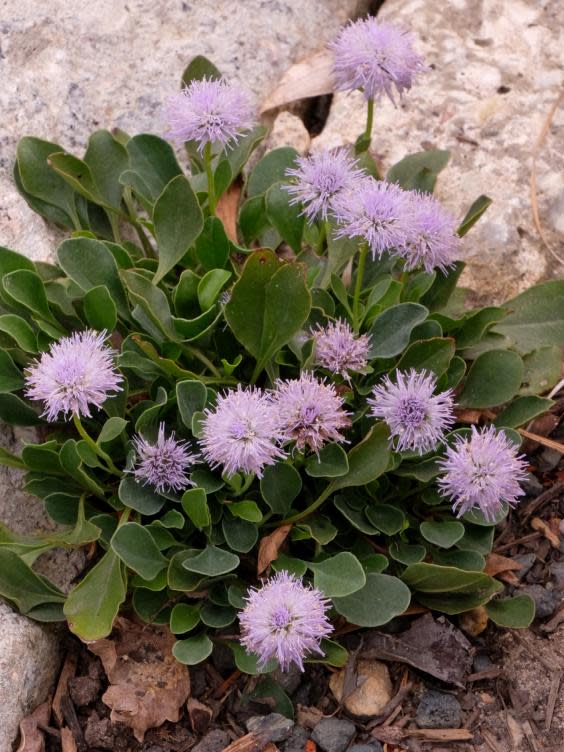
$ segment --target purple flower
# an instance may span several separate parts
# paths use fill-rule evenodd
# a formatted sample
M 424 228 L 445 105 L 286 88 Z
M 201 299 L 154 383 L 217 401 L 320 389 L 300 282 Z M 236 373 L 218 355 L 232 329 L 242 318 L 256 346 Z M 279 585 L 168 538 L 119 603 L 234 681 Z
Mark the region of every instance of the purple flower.
M 362 335 L 356 336 L 347 322 L 339 318 L 334 322 L 329 322 L 325 328 L 320 327 L 312 333 L 314 338 L 316 363 L 334 373 L 337 373 L 349 381 L 349 372 L 362 372 L 367 366 L 370 347 L 370 335 Z
M 90 405 L 100 408 L 111 392 L 118 392 L 122 389 L 119 385 L 123 379 L 114 366 L 115 351 L 103 344 L 107 333 L 85 330 L 63 338 L 51 345 L 49 351 L 42 354 L 39 360 L 32 363 L 26 372 L 26 396 L 34 400 L 44 401 L 44 410 L 42 414 L 49 421 L 56 421 L 61 413 L 65 420 L 74 415 L 91 417 Z
M 295 442 L 298 449 L 303 450 L 307 447 L 317 453 L 328 442 L 341 442 L 345 440 L 341 430 L 350 426 L 350 420 L 343 408 L 343 399 L 339 397 L 334 386 L 319 380 L 309 373 L 302 373 L 299 379 L 277 381 L 274 396 L 278 409 L 282 431 Z
M 411 213 L 411 228 L 408 240 L 403 247 L 398 248 L 398 252 L 405 260 L 404 269 L 408 271 L 420 266 L 424 267 L 427 272 L 432 272 L 436 267 L 446 274 L 448 268 L 453 266 L 460 253 L 461 239 L 457 234 L 457 220 L 441 204 L 436 198 L 429 194 L 410 190 L 407 194 Z
M 290 204 L 303 204 L 303 213 L 310 223 L 320 218 L 326 220 L 332 208 L 333 201 L 344 191 L 351 190 L 359 179 L 365 175 L 364 170 L 358 169 L 358 162 L 350 156 L 346 147 L 330 151 L 325 150 L 297 159 L 297 168 L 286 170 L 286 175 L 295 179 L 295 183 L 283 186 L 292 197 Z
M 367 400 L 372 409 L 371 413 L 374 417 L 383 418 L 389 428 L 394 448 L 399 452 L 409 450 L 424 454 L 434 449 L 454 422 L 453 401 L 450 389 L 435 396 L 436 378 L 431 372 L 411 370 L 406 373 L 398 371 L 395 376 L 395 383 L 386 375 L 382 383 L 373 389 L 373 397 Z
M 380 258 L 384 252 L 403 248 L 413 233 L 412 213 L 406 192 L 395 184 L 375 180 L 370 176 L 358 183 L 357 189 L 342 195 L 335 201 L 334 208 L 340 226 L 336 237 L 360 237 L 368 244 L 374 258 Z
M 389 23 L 379 23 L 372 17 L 351 22 L 343 28 L 337 38 L 329 45 L 333 55 L 333 73 L 336 90 L 361 90 L 367 100 L 375 100 L 385 93 L 394 103 L 394 86 L 400 96 L 412 86 L 413 78 L 418 74 L 427 69 L 422 58 L 413 48 L 414 37 Z
M 254 125 L 254 110 L 249 94 L 236 86 L 229 84 L 225 79 L 215 80 L 205 78 L 201 80 L 194 80 L 179 93 L 172 96 L 167 103 L 166 114 L 169 125 L 169 136 L 177 142 L 194 141 L 198 143 L 198 148 L 201 154 L 206 144 L 220 144 L 224 148 L 230 142 L 236 142 L 240 134 Z
M 259 656 L 259 666 L 264 666 L 272 657 L 277 659 L 283 671 L 287 671 L 293 663 L 303 672 L 303 658 L 313 652 L 323 655 L 320 645 L 321 639 L 332 633 L 333 629 L 326 615 L 330 602 L 316 589 L 305 585 L 297 578 L 285 571 L 280 571 L 260 589 L 251 589 L 246 599 L 246 605 L 239 617 L 241 628 L 241 642 L 248 651 L 255 653 Z
M 240 384 L 236 390 L 229 390 L 225 395 L 218 395 L 216 407 L 212 410 L 206 409 L 201 442 L 205 459 L 213 468 L 222 465 L 226 474 L 230 476 L 239 471 L 249 474 L 254 472 L 260 479 L 264 466 L 273 464 L 285 456 L 279 445 L 284 441 L 285 437 L 280 427 L 279 417 L 277 408 L 270 397 L 254 387 L 242 388 Z
M 167 439 L 165 435 L 165 425 L 162 421 L 159 426 L 158 434 L 156 443 L 151 443 L 140 435 L 135 436 L 133 441 L 137 457 L 137 462 L 134 471 L 134 477 L 145 485 L 149 484 L 159 493 L 170 491 L 177 492 L 192 484 L 188 478 L 186 472 L 196 459 L 196 455 L 190 453 L 186 443 L 175 439 L 175 435 L 173 431 Z
M 480 509 L 487 521 L 493 521 L 502 508 L 503 501 L 512 506 L 518 503 L 518 498 L 525 493 L 519 483 L 525 479 L 527 463 L 523 455 L 518 455 L 518 448 L 501 432 L 491 425 L 480 430 L 472 425 L 471 436 L 467 438 L 457 435 L 453 446 L 448 446 L 446 450 L 446 458 L 438 462 L 445 474 L 438 482 L 441 492 L 453 501 L 453 510 L 458 512 L 459 517 L 474 508 Z

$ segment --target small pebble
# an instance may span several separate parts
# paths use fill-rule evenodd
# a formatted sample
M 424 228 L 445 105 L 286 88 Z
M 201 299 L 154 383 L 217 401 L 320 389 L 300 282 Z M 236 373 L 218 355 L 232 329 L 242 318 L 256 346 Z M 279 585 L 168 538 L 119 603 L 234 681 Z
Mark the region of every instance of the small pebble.
M 473 670 L 477 673 L 493 668 L 494 664 L 486 653 L 477 653 L 473 660 Z
M 221 752 L 224 748 L 230 744 L 231 740 L 228 734 L 223 729 L 213 729 L 203 736 L 196 746 L 193 747 L 192 752 Z
M 460 728 L 462 719 L 460 702 L 452 695 L 435 690 L 428 690 L 423 695 L 417 708 L 415 720 L 418 727 L 423 728 Z
M 271 713 L 265 716 L 253 716 L 246 721 L 246 727 L 249 732 L 258 732 L 268 736 L 269 741 L 276 743 L 286 740 L 290 735 L 294 726 L 294 721 L 278 713 Z
M 310 736 L 307 730 L 301 726 L 295 725 L 289 737 L 281 746 L 282 752 L 304 752 L 306 743 L 309 739 Z
M 532 474 L 528 474 L 526 478 L 520 483 L 527 496 L 532 497 L 536 497 L 540 495 L 545 489 L 544 488 L 536 476 Z
M 552 562 L 550 565 L 550 572 L 552 577 L 555 581 L 558 587 L 564 585 L 564 561 L 560 561 L 558 562 Z
M 514 556 L 513 560 L 521 564 L 522 568 L 515 572 L 516 576 L 521 580 L 526 576 L 534 564 L 537 556 L 533 553 L 528 554 L 523 554 Z
M 546 619 L 552 615 L 558 603 L 558 595 L 554 591 L 550 591 L 537 583 L 532 585 L 528 585 L 521 589 L 521 593 L 529 595 L 535 603 L 536 617 L 540 619 Z
M 383 748 L 380 742 L 376 740 L 372 742 L 368 743 L 361 743 L 352 745 L 348 750 L 348 752 L 383 752 Z
M 323 718 L 315 727 L 312 734 L 312 738 L 320 748 L 326 752 L 342 752 L 346 749 L 356 733 L 356 726 L 351 722 L 343 719 L 331 718 Z

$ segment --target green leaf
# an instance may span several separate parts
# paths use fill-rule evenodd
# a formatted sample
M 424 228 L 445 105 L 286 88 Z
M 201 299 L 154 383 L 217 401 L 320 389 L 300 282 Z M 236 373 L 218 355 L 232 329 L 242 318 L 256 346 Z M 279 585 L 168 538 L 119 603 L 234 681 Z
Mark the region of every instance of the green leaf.
M 102 558 L 70 592 L 64 606 L 64 613 L 67 619 L 70 630 L 84 640 L 94 640 L 106 637 L 111 633 L 114 620 L 126 596 L 126 584 L 122 567 L 121 561 L 113 551 L 109 549 Z
M 140 524 L 133 522 L 129 522 L 118 527 L 111 541 L 111 547 L 124 563 L 128 567 L 145 579 L 150 580 L 157 576 L 167 565 L 167 560 L 163 557 L 148 530 Z
M 388 535 L 394 535 L 402 530 L 405 525 L 405 516 L 401 510 L 391 505 L 385 504 L 371 504 L 365 508 L 366 517 L 377 529 Z
M 208 527 L 211 523 L 210 513 L 208 505 L 206 492 L 201 488 L 192 488 L 184 492 L 181 503 L 185 512 L 196 528 L 201 529 Z
M 221 291 L 232 276 L 231 272 L 221 269 L 213 269 L 205 274 L 198 285 L 197 292 L 199 303 L 202 311 L 207 311 L 216 301 Z
M 250 675 L 254 675 L 273 672 L 279 665 L 275 659 L 271 659 L 261 668 L 258 667 L 258 655 L 252 653 L 248 653 L 240 643 L 230 640 L 226 642 L 233 652 L 236 667 L 242 672 Z
M 389 554 L 392 559 L 406 565 L 416 564 L 426 557 L 426 548 L 421 545 L 394 541 L 390 545 L 389 550 Z
M 196 627 L 200 621 L 200 611 L 198 607 L 184 603 L 179 603 L 173 607 L 170 618 L 170 629 L 173 634 L 182 634 L 190 631 Z
M 451 152 L 442 150 L 429 150 L 420 152 L 407 156 L 391 167 L 386 176 L 388 182 L 397 183 L 403 188 L 408 190 L 415 189 L 422 190 L 432 193 L 434 189 L 438 173 L 444 169 L 448 163 Z
M 282 688 L 272 677 L 268 676 L 260 680 L 253 691 L 249 692 L 248 699 L 264 704 L 275 712 L 292 720 L 294 716 L 294 711 L 292 702 L 286 693 Z
M 127 270 L 123 270 L 119 273 L 127 288 L 129 295 L 133 302 L 139 305 L 151 323 L 156 329 L 155 333 L 158 338 L 161 334 L 173 341 L 178 341 L 179 338 L 174 327 L 168 301 L 164 292 L 140 273 Z
M 256 502 L 249 500 L 244 500 L 237 502 L 233 502 L 228 505 L 229 510 L 233 516 L 253 523 L 261 523 L 263 516 Z
M 285 173 L 288 168 L 295 167 L 295 162 L 299 155 L 295 149 L 290 147 L 280 147 L 269 152 L 256 164 L 249 177 L 247 183 L 247 194 L 249 198 L 263 194 L 275 183 L 287 180 Z
M 337 444 L 328 444 L 321 449 L 318 456 L 313 456 L 309 458 L 306 464 L 306 473 L 312 477 L 325 477 L 330 478 L 339 477 L 345 475 L 349 470 L 348 460 L 347 455 L 343 448 Z
M 37 412 L 28 404 L 14 394 L 0 394 L 0 419 L 9 425 L 30 426 L 38 425 L 41 421 Z
M 116 209 L 120 209 L 123 187 L 119 181 L 121 173 L 128 168 L 129 164 L 128 154 L 125 148 L 106 130 L 100 130 L 95 132 L 90 136 L 84 160 L 90 170 L 95 185 L 99 194 L 108 205 Z
M 101 331 L 105 330 L 111 332 L 115 329 L 117 321 L 117 309 L 107 287 L 103 286 L 99 286 L 91 289 L 85 294 L 83 300 L 85 317 L 89 325 L 97 331 Z
M 290 205 L 290 196 L 281 183 L 276 183 L 267 190 L 265 198 L 266 213 L 270 222 L 276 229 L 282 238 L 296 253 L 300 253 L 305 222 L 305 218 L 299 205 Z
M 532 287 L 503 305 L 510 310 L 509 315 L 500 323 L 495 326 L 493 331 L 506 336 L 515 348 L 521 353 L 528 353 L 543 346 L 556 345 L 564 348 L 564 280 L 552 280 Z
M 494 425 L 503 427 L 516 428 L 529 422 L 534 418 L 547 412 L 554 404 L 553 400 L 532 395 L 517 398 L 500 413 L 494 420 Z
M 121 480 L 118 491 L 118 495 L 121 502 L 127 507 L 131 508 L 144 515 L 153 515 L 159 512 L 165 504 L 165 498 L 159 495 L 148 486 L 137 483 L 134 478 L 130 476 L 126 476 Z
M 179 175 L 169 182 L 156 202 L 153 213 L 153 223 L 159 251 L 159 265 L 154 280 L 155 285 L 180 261 L 190 247 L 195 241 L 202 230 L 204 222 L 202 212 L 195 194 L 189 182 L 183 175 Z
M 365 510 L 367 506 L 364 500 L 359 506 L 354 498 L 349 498 L 344 494 L 338 494 L 333 500 L 334 505 L 338 510 L 350 523 L 353 527 L 368 535 L 377 535 L 380 531 L 370 523 L 365 515 Z
M 350 595 L 363 588 L 366 583 L 366 576 L 363 568 L 356 556 L 349 552 L 341 552 L 318 563 L 308 563 L 309 568 L 313 571 L 315 587 L 322 591 L 326 597 L 342 597 Z
M 2 447 L 0 447 L 0 465 L 21 469 L 25 469 L 25 465 L 23 461 L 18 457 L 14 455 Z
M 507 503 L 502 502 L 499 509 L 496 512 L 492 519 L 486 518 L 482 511 L 476 507 L 470 510 L 463 515 L 464 521 L 478 526 L 489 527 L 497 525 L 507 516 L 509 507 Z
M 480 195 L 472 204 L 458 229 L 458 235 L 461 237 L 465 236 L 467 233 L 481 217 L 492 203 L 492 199 L 485 195 Z
M 480 355 L 473 363 L 465 380 L 462 391 L 456 400 L 461 407 L 476 408 L 495 407 L 508 401 L 517 394 L 523 378 L 524 370 L 523 361 L 517 353 L 507 350 L 491 350 Z
M 277 572 L 282 571 L 286 571 L 301 578 L 306 573 L 308 566 L 305 561 L 288 556 L 282 553 L 280 553 L 275 561 L 271 562 L 272 569 Z
M 291 533 L 292 540 L 308 540 L 312 539 L 322 546 L 328 545 L 331 541 L 335 539 L 338 533 L 337 529 L 327 517 L 318 514 L 310 517 L 294 526 Z
M 483 337 L 493 324 L 497 323 L 503 319 L 507 313 L 507 309 L 496 307 L 486 307 L 469 316 L 462 326 L 455 333 L 457 349 L 462 349 L 473 346 L 480 342 Z
M 424 304 L 430 311 L 435 311 L 440 310 L 446 307 L 456 287 L 459 278 L 464 268 L 463 262 L 456 262 L 454 265 L 446 274 L 438 270 L 437 271 L 435 280 L 430 289 L 425 293 L 420 302 Z
M 6 350 L 0 348 L 0 393 L 7 393 L 21 389 L 25 384 L 24 379 L 21 373 Z
M 557 384 L 560 378 L 561 368 L 561 348 L 556 345 L 552 345 L 539 348 L 524 356 L 523 360 L 525 369 L 522 386 L 520 392 L 523 394 L 534 394 L 545 393 Z
M 446 372 L 455 353 L 454 339 L 437 337 L 429 339 L 417 341 L 410 345 L 404 352 L 397 365 L 397 369 L 405 371 L 414 368 L 417 370 L 425 370 L 433 372 L 438 378 Z
M 182 86 L 188 86 L 193 80 L 201 80 L 205 78 L 215 80 L 221 79 L 222 75 L 216 66 L 208 59 L 202 55 L 198 55 L 193 58 L 185 69 L 182 76 Z
M 34 354 L 38 352 L 37 340 L 32 328 L 24 319 L 17 315 L 13 314 L 4 314 L 0 316 L 0 331 L 12 338 L 18 347 L 28 353 Z
M 233 570 L 238 566 L 240 561 L 238 556 L 230 552 L 212 545 L 209 545 L 202 551 L 195 556 L 184 561 L 181 565 L 188 571 L 212 577 L 223 575 Z
M 495 530 L 494 526 L 484 526 L 465 523 L 465 534 L 458 544 L 458 547 L 463 550 L 470 550 L 482 554 L 488 554 L 492 549 Z
M 319 663 L 332 666 L 339 668 L 343 668 L 347 663 L 349 656 L 348 651 L 338 643 L 328 639 L 323 638 L 320 645 L 322 652 L 323 650 L 322 657 L 313 657 L 306 659 L 306 663 Z
M 434 562 L 442 565 L 455 567 L 461 569 L 472 571 L 482 571 L 485 567 L 485 557 L 476 551 L 468 550 L 456 550 L 450 551 L 438 550 L 433 552 L 433 556 Z
M 229 548 L 239 553 L 247 553 L 255 546 L 258 539 L 258 530 L 257 525 L 240 518 L 235 517 L 225 514 L 222 519 L 222 531 L 226 542 Z
M 294 500 L 300 493 L 302 486 L 302 481 L 299 473 L 292 465 L 280 462 L 274 465 L 267 466 L 264 470 L 263 476 L 260 481 L 260 486 L 261 494 L 264 500 L 275 514 L 284 515 L 288 512 Z
M 207 626 L 217 629 L 221 629 L 235 622 L 237 611 L 229 606 L 220 606 L 208 600 L 205 600 L 201 610 L 201 621 Z
M 173 645 L 172 652 L 175 658 L 181 663 L 188 665 L 195 665 L 205 660 L 212 653 L 213 645 L 207 634 L 203 633 L 177 642 Z
M 353 486 L 363 486 L 373 481 L 385 472 L 388 466 L 390 458 L 388 430 L 384 422 L 380 422 L 373 427 L 362 441 L 349 451 L 348 458 L 349 469 L 346 475 L 339 477 L 331 483 L 331 491 Z
M 176 387 L 176 392 L 178 407 L 183 423 L 187 428 L 191 429 L 194 413 L 202 411 L 205 406 L 207 398 L 207 390 L 205 385 L 201 382 L 194 380 L 185 380 L 177 382 Z
M 351 595 L 333 599 L 333 604 L 337 612 L 346 618 L 349 623 L 362 627 L 372 627 L 381 626 L 405 611 L 408 607 L 411 599 L 411 593 L 404 583 L 397 578 L 386 574 L 367 573 L 365 586 Z
M 146 198 L 152 203 L 158 199 L 167 184 L 175 177 L 182 174 L 172 148 L 166 141 L 152 134 L 140 134 L 128 140 L 126 146 L 130 161 L 132 173 L 140 178 L 146 194 Z
M 98 436 L 97 443 L 100 445 L 104 443 L 112 441 L 123 433 L 129 421 L 119 417 L 110 417 L 104 424 Z
M 67 182 L 79 195 L 92 202 L 98 204 L 104 204 L 103 200 L 96 187 L 88 165 L 82 160 L 69 153 L 61 152 L 50 155 L 48 162 L 49 166 Z
M 0 546 L 0 595 L 16 604 L 22 613 L 27 613 L 36 607 L 48 603 L 63 603 L 65 599 L 64 594 L 42 577 L 34 572 L 16 553 Z
M 59 325 L 50 310 L 43 282 L 37 273 L 27 270 L 17 270 L 5 275 L 2 279 L 2 284 L 7 294 L 15 301 L 45 321 L 54 324 L 56 329 Z
M 374 321 L 370 329 L 371 345 L 371 358 L 387 358 L 392 357 L 402 352 L 408 344 L 412 330 L 418 324 L 425 320 L 429 312 L 427 308 L 417 303 L 401 303 L 384 310 Z
M 203 229 L 196 241 L 195 249 L 198 260 L 205 270 L 222 269 L 225 267 L 229 258 L 230 248 L 230 244 L 221 220 L 214 216 L 210 216 L 205 221 Z
M 129 319 L 129 308 L 114 256 L 103 242 L 89 238 L 79 237 L 63 241 L 57 251 L 58 263 L 66 274 L 85 292 L 101 286 L 106 287 L 115 306 L 120 315 L 127 320 Z
M 463 523 L 455 521 L 425 521 L 420 524 L 420 531 L 423 537 L 428 541 L 442 548 L 448 549 L 460 540 L 464 536 L 465 530 Z
M 527 595 L 518 595 L 513 597 L 502 599 L 495 599 L 486 604 L 485 608 L 490 619 L 499 626 L 507 628 L 520 629 L 529 627 L 535 616 L 535 602 Z

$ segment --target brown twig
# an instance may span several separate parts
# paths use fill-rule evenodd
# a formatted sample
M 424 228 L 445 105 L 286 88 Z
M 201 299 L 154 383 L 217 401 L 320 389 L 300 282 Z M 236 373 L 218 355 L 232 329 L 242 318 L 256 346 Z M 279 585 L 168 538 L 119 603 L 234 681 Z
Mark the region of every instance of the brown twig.
M 548 733 L 551 727 L 556 703 L 558 696 L 562 676 L 562 672 L 558 672 L 553 675 L 549 692 L 549 696 L 547 702 L 547 707 L 545 717 L 545 729 Z
M 550 488 L 543 492 L 526 507 L 524 516 L 522 518 L 523 523 L 527 521 L 529 517 L 537 511 L 541 506 L 557 497 L 564 489 L 564 481 L 558 481 L 551 486 Z
M 541 534 L 538 532 L 534 532 L 513 540 L 503 545 L 496 548 L 495 551 L 497 553 L 508 550 L 514 546 L 522 543 L 534 540 L 541 537 Z
M 530 440 L 557 451 L 564 455 L 564 444 L 542 436 L 538 434 L 532 433 L 524 429 L 516 429 L 521 435 Z

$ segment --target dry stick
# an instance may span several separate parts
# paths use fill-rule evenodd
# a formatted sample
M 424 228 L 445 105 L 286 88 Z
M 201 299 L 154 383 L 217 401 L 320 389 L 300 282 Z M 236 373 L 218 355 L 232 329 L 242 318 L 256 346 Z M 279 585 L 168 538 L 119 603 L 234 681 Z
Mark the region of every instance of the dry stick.
M 490 748 L 494 752 L 503 752 L 492 735 L 486 730 L 481 730 L 480 733 L 486 743 Z
M 535 532 L 526 535 L 520 538 L 514 540 L 508 543 L 498 547 L 495 550 L 496 554 L 507 550 L 518 544 L 536 539 L 541 537 L 541 534 L 539 532 Z
M 527 507 L 524 515 L 522 519 L 523 523 L 527 521 L 530 516 L 539 509 L 539 507 L 552 500 L 560 494 L 560 492 L 564 491 L 564 481 L 559 481 L 553 485 L 553 486 L 542 493 L 529 505 Z
M 558 672 L 553 675 L 550 688 L 545 717 L 545 730 L 549 732 L 552 724 L 554 711 L 562 677 L 562 673 Z
M 524 429 L 517 429 L 518 433 L 527 438 L 542 445 L 555 450 L 563 454 L 564 454 L 564 444 L 542 436 L 530 432 Z

